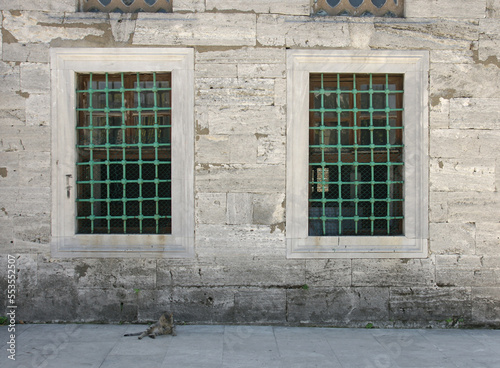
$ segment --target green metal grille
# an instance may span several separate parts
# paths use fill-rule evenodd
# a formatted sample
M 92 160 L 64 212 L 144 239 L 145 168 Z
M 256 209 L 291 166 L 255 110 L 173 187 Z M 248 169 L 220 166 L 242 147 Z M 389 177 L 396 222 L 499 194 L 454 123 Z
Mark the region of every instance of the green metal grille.
M 171 82 L 169 73 L 137 73 L 97 74 L 79 74 L 77 93 L 78 100 L 77 143 L 77 233 L 98 234 L 120 233 L 125 234 L 162 234 L 171 233 Z
M 403 102 L 403 79 L 402 75 L 356 74 L 311 74 L 310 81 L 309 172 L 309 236 L 367 235 L 399 235 L 403 233 L 403 124 L 402 120 Z

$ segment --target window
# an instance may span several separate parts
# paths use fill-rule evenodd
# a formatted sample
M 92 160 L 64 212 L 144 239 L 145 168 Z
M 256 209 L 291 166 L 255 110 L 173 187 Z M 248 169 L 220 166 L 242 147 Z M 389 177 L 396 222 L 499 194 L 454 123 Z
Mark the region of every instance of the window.
M 84 12 L 107 12 L 126 13 L 149 12 L 161 12 L 163 13 L 172 12 L 172 0 L 80 0 L 80 9 Z
M 287 203 L 287 244 L 289 257 L 324 257 L 427 257 L 427 140 L 427 88 L 428 56 L 427 52 L 363 51 L 312 51 L 288 50 L 288 70 Z
M 143 73 L 95 74 L 91 73 L 78 75 L 77 97 L 78 101 L 77 138 L 77 233 L 167 234 L 171 233 L 171 128 L 170 73 Z
M 403 79 L 402 75 L 354 74 L 310 74 L 309 161 L 309 236 L 344 235 L 401 235 L 403 226 L 403 157 L 402 126 Z
M 53 196 L 52 251 L 55 256 L 129 257 L 140 256 L 163 257 L 184 257 L 193 255 L 194 241 L 194 204 L 193 173 L 194 167 L 193 84 L 193 50 L 189 49 L 53 49 L 51 55 L 53 90 Z
M 315 0 L 312 6 L 312 14 L 317 15 L 329 15 L 352 16 L 358 16 L 365 17 L 369 16 L 392 17 L 404 17 L 404 0 Z

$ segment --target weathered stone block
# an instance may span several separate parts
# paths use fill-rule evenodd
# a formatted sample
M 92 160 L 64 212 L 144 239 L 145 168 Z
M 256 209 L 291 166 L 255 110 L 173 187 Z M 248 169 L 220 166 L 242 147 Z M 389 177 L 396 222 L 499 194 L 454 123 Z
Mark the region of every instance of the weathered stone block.
M 477 23 L 464 21 L 459 23 L 453 20 L 449 20 L 441 18 L 438 21 L 418 22 L 402 20 L 389 20 L 377 19 L 374 24 L 375 30 L 370 41 L 370 47 L 374 48 L 405 49 L 419 49 L 423 48 L 428 49 L 468 49 L 472 41 L 477 41 L 479 34 L 479 28 Z
M 199 13 L 176 14 L 140 13 L 136 23 L 136 28 L 133 40 L 133 44 L 145 45 L 181 45 L 185 46 L 194 45 L 225 46 L 254 46 L 256 43 L 256 16 L 252 14 Z M 170 25 L 165 28 L 165 24 Z
M 10 91 L 6 92 L 0 92 L 0 110 L 9 110 L 9 112 L 4 114 L 11 115 L 11 118 L 24 119 L 25 115 L 24 110 L 25 110 L 26 98 L 15 92 Z M 7 134 L 3 130 L 2 135 Z M 5 146 L 5 143 L 0 143 L 3 146 Z
M 227 256 L 230 252 L 221 253 L 215 258 L 211 257 L 202 262 L 194 261 L 183 261 L 169 262 L 161 259 L 158 264 L 157 287 L 161 288 L 172 286 L 193 287 L 197 286 L 244 287 L 257 287 L 266 288 L 278 285 L 292 287 L 302 286 L 304 282 L 304 261 L 290 261 L 273 255 L 257 257 L 258 256 L 249 257 L 245 255 L 236 257 Z
M 486 159 L 491 158 L 500 159 L 500 151 L 498 148 L 498 143 L 500 140 L 500 130 L 479 130 L 478 133 L 478 142 L 480 154 L 482 159 Z
M 285 180 L 285 169 L 284 164 L 268 165 L 238 164 L 226 164 L 214 165 L 206 164 L 196 166 L 196 172 L 197 178 L 196 182 L 197 190 L 205 192 L 220 192 L 221 187 L 230 192 L 243 192 L 256 193 L 260 192 L 267 193 L 284 192 Z
M 230 257 L 226 258 L 222 258 L 226 268 L 229 272 L 226 279 L 226 283 L 244 286 L 258 286 L 266 288 L 275 286 L 290 287 L 302 286 L 305 279 L 305 260 L 288 260 L 281 257 L 277 251 L 275 254 L 241 258 L 240 260 Z M 279 246 L 279 241 L 275 243 Z
M 487 0 L 487 6 L 486 11 L 487 13 L 487 17 L 492 18 L 500 18 L 500 0 Z
M 14 207 L 11 213 L 13 216 L 30 217 L 35 216 L 38 221 L 45 221 L 45 223 L 50 223 L 51 203 L 50 199 L 51 197 L 51 188 L 49 187 L 21 186 L 17 190 L 12 192 L 16 195 L 14 202 Z M 45 239 L 50 233 L 50 226 L 47 227 L 48 234 L 44 235 Z
M 294 15 L 310 15 L 310 5 L 308 0 L 289 0 L 285 2 L 272 2 L 265 0 L 257 0 L 250 2 L 243 0 L 235 0 L 231 1 L 221 0 L 207 0 L 206 3 L 207 3 L 206 7 L 207 11 L 234 11 L 277 14 Z
M 469 64 L 436 63 L 431 65 L 430 74 L 430 92 L 431 100 L 441 97 L 446 98 L 461 98 L 465 97 L 498 98 L 500 95 L 500 86 L 495 81 L 500 80 L 500 69 L 493 65 Z M 481 84 L 476 82 L 481 80 Z
M 232 106 L 209 106 L 204 118 L 206 122 L 204 122 L 211 134 L 258 134 L 258 139 L 263 139 L 265 135 L 270 136 L 284 136 L 286 124 L 285 121 L 285 111 L 279 107 L 258 105 L 252 106 L 244 106 L 234 105 Z
M 32 243 L 39 243 L 46 244 L 50 242 L 51 230 L 50 221 L 49 217 L 31 217 L 17 217 L 14 226 L 14 237 L 22 241 Z
M 438 50 L 430 50 L 430 61 L 432 64 L 436 63 L 461 64 L 474 63 L 474 50 L 466 49 L 455 49 L 451 50 L 443 49 Z
M 4 206 L 0 205 L 0 249 L 0 253 L 7 253 L 11 251 L 13 246 L 14 240 L 13 223 L 13 219 L 7 217 L 6 210 Z M 7 281 L 6 275 L 2 275 L 2 280 Z M 3 290 L 7 290 L 6 289 L 5 285 L 2 285 Z M 7 268 L 5 265 L 4 269 L 6 272 Z
M 254 135 L 250 135 L 236 134 L 229 136 L 229 146 L 230 150 L 229 161 L 230 163 L 251 164 L 256 163 L 257 159 L 257 137 Z
M 121 43 L 126 43 L 131 42 L 135 29 L 136 25 L 135 17 L 131 14 L 109 13 L 109 20 L 111 28 L 112 33 L 115 41 Z
M 387 321 L 389 317 L 388 305 L 389 303 L 389 288 L 382 288 L 371 287 L 367 288 L 310 288 L 306 290 L 301 289 L 287 290 L 288 322 L 295 323 L 318 324 L 340 326 L 350 325 L 351 326 L 364 326 L 368 322 Z
M 430 120 L 429 124 L 432 129 L 449 129 L 450 111 L 450 100 L 442 98 L 436 99 L 436 104 L 431 104 L 430 109 Z
M 2 60 L 6 60 L 4 59 L 3 58 L 3 34 L 4 33 L 0 32 L 0 55 L 2 55 Z M 2 24 L 3 20 L 3 15 L 0 11 L 0 24 Z
M 162 313 L 172 311 L 172 288 L 163 288 L 158 285 L 155 290 L 145 290 L 133 291 L 136 295 L 137 313 L 137 321 L 144 323 L 147 322 L 156 322 Z M 177 315 L 174 315 L 174 320 L 178 321 Z
M 285 217 L 285 197 L 284 193 L 263 194 L 257 193 L 252 195 L 253 215 L 253 224 L 270 225 L 275 225 L 284 223 Z
M 253 215 L 252 198 L 252 193 L 227 193 L 227 219 L 226 223 L 230 225 L 241 224 L 251 224 Z
M 197 96 L 196 103 L 202 105 L 235 105 L 239 106 L 254 105 L 274 105 L 274 80 L 270 79 L 251 79 L 229 78 L 201 78 L 196 80 L 196 86 Z
M 23 253 L 42 254 L 50 254 L 50 243 L 34 243 L 21 240 L 14 238 L 13 242 L 9 246 L 9 252 L 19 254 Z
M 45 11 L 68 12 L 72 12 L 76 11 L 76 5 L 75 0 L 62 0 L 58 1 L 48 0 L 26 1 L 20 0 L 0 0 L 0 10 L 38 10 Z
M 7 216 L 12 217 L 16 215 L 16 210 L 17 202 L 19 194 L 19 187 L 15 186 L 16 187 L 8 186 L 0 186 L 0 197 L 2 198 L 2 202 L 0 206 L 0 214 L 3 216 Z
M 448 287 L 444 288 L 436 287 L 425 288 L 421 287 L 407 287 L 403 288 L 391 288 L 390 297 L 390 318 L 397 321 L 416 321 L 421 324 L 428 322 L 437 322 L 446 320 L 455 317 L 463 318 L 470 321 L 472 313 L 471 289 L 462 287 L 456 288 Z
M 500 287 L 477 287 L 472 289 L 472 317 L 474 321 L 481 325 L 485 323 L 495 323 L 497 326 L 500 321 Z
M 500 196 L 498 192 L 488 193 L 479 193 L 469 192 L 463 193 L 457 192 L 455 193 L 451 193 L 447 196 L 448 218 L 449 222 L 473 223 L 486 222 L 498 222 L 498 209 L 500 206 Z
M 282 323 L 286 323 L 286 291 L 283 289 L 268 288 L 264 289 L 250 288 L 240 288 L 235 292 L 234 299 L 234 314 L 235 322 L 252 324 Z
M 78 288 L 78 303 L 76 312 L 79 321 L 88 322 L 101 322 L 105 323 L 114 322 L 133 322 L 138 320 L 138 295 L 131 290 L 120 289 L 82 288 Z
M 284 78 L 286 74 L 285 64 L 238 64 L 238 77 L 243 78 Z
M 327 260 L 306 260 L 305 283 L 309 288 L 322 287 L 336 287 L 340 286 L 347 287 L 351 286 L 351 272 L 352 274 L 351 260 L 347 259 L 329 259 Z
M 48 64 L 22 63 L 20 68 L 21 82 L 21 88 L 23 92 L 34 93 L 44 93 L 50 91 L 50 70 Z
M 196 142 L 196 150 L 195 161 L 200 164 L 207 163 L 216 164 L 220 164 L 229 162 L 230 153 L 231 149 L 230 145 L 229 136 L 223 135 L 198 135 Z
M 369 45 L 375 31 L 374 22 L 374 18 L 366 18 L 360 17 L 356 19 L 356 22 L 348 22 L 349 27 L 350 41 L 351 47 L 355 49 L 368 49 L 371 47 Z
M 173 11 L 174 13 L 190 11 L 191 12 L 204 12 L 205 10 L 205 0 L 177 0 L 172 3 Z
M 484 19 L 480 21 L 481 36 L 480 36 L 478 46 L 478 59 L 487 63 L 490 63 L 498 65 L 500 62 L 499 58 L 500 48 L 500 27 L 497 19 Z
M 28 152 L 51 152 L 51 132 L 50 127 L 44 126 L 27 126 L 19 130 L 19 141 L 20 149 L 24 150 Z
M 500 223 L 496 222 L 481 222 L 476 224 L 476 254 L 481 255 L 490 256 L 494 256 L 500 254 Z
M 87 259 L 74 266 L 75 277 L 78 281 L 78 288 L 92 287 L 97 288 L 121 288 L 130 290 L 137 289 L 145 289 L 149 290 L 155 288 L 156 261 L 143 259 Z
M 468 19 L 477 18 L 484 18 L 486 10 L 486 0 L 479 0 L 474 2 L 449 0 L 413 0 L 411 1 L 405 2 L 405 16 L 408 18 L 422 17 L 427 18 L 439 17 L 440 18 L 464 18 Z
M 479 138 L 478 133 L 470 130 L 446 129 L 432 129 L 430 135 L 430 156 L 436 158 L 460 158 L 465 159 L 469 158 L 480 157 L 479 142 Z
M 0 92 L 13 92 L 20 91 L 20 70 L 19 66 L 13 63 L 0 62 Z
M 20 132 L 25 128 L 19 125 L 3 125 L 2 128 L 2 139 L 0 142 L 0 151 L 5 152 L 15 152 L 23 150 L 23 144 L 20 136 Z M 1 97 L 5 96 L 5 92 Z
M 264 46 L 308 47 L 315 47 L 319 46 L 326 47 L 346 47 L 350 45 L 349 26 L 345 22 L 340 23 L 330 22 L 321 18 L 282 16 L 274 15 L 259 15 L 257 22 L 257 41 Z M 328 35 L 336 35 L 333 37 Z
M 500 31 L 500 25 L 499 25 L 497 20 L 495 19 L 483 19 L 479 21 L 479 22 L 481 34 L 488 35 L 496 36 L 499 35 Z
M 218 63 L 220 64 L 197 63 L 195 66 L 195 78 L 234 78 L 238 77 L 238 67 L 236 64 Z
M 498 108 L 500 104 L 500 98 L 455 98 L 450 101 L 450 128 L 461 129 L 495 129 L 500 130 L 500 112 Z
M 227 193 L 205 193 L 199 192 L 196 196 L 196 215 L 197 223 L 206 224 L 224 224 L 227 219 Z
M 285 240 L 284 236 L 281 232 L 273 231 L 273 226 L 257 225 L 208 225 L 200 224 L 197 228 L 197 237 L 195 246 L 197 254 L 200 259 L 207 257 L 225 257 L 233 259 L 253 257 L 273 257 L 277 254 L 285 254 Z
M 274 104 L 277 106 L 281 106 L 286 107 L 287 103 L 287 83 L 286 79 L 282 78 L 275 79 L 275 89 L 274 87 L 275 95 L 275 100 Z
M 51 157 L 49 152 L 27 152 L 21 151 L 19 154 L 19 168 L 18 170 L 19 186 L 40 187 L 50 187 L 51 179 L 51 164 L 50 159 Z
M 69 261 L 56 262 L 50 261 L 46 258 L 39 256 L 37 260 L 37 280 L 36 287 L 31 286 L 27 289 L 17 295 L 16 302 L 20 305 L 26 305 L 30 308 L 19 308 L 19 313 L 18 318 L 27 322 L 64 321 L 74 321 L 78 320 L 78 288 L 72 272 L 72 267 Z
M 3 46 L 3 60 L 7 61 L 22 62 L 45 63 L 49 63 L 49 44 L 45 43 L 5 43 Z
M 270 136 L 266 134 L 256 134 L 258 144 L 257 151 L 257 163 L 268 164 L 277 164 L 286 161 L 286 138 L 284 135 L 274 136 Z
M 471 191 L 484 192 L 492 192 L 496 191 L 495 167 L 495 160 L 490 158 L 484 158 L 480 160 L 473 158 L 463 159 L 432 159 L 430 163 L 430 191 L 450 191 L 454 192 L 458 191 L 463 192 Z
M 11 110 L 7 109 L 2 109 L 0 104 L 0 128 L 2 131 L 7 128 L 21 127 L 25 125 L 25 121 L 26 117 L 25 109 L 15 109 Z M 0 92 L 0 96 L 4 96 L 6 95 Z M 25 98 L 21 97 L 23 100 Z
M 499 157 L 496 161 L 496 165 L 495 169 L 496 175 L 496 187 L 497 189 L 500 188 L 500 159 Z
M 19 184 L 19 156 L 18 152 L 0 152 L 0 187 L 17 187 Z
M 432 223 L 429 225 L 430 239 L 430 249 L 433 254 L 458 254 L 462 255 L 467 254 L 474 254 L 476 247 L 476 225 L 469 223 L 462 224 L 458 223 Z
M 460 255 L 456 256 L 450 255 L 438 255 L 436 258 L 436 281 L 438 285 L 443 286 L 496 286 L 500 280 L 500 265 L 499 258 L 490 259 L 486 257 L 471 255 Z
M 352 259 L 352 286 L 368 286 L 372 287 L 377 286 L 426 286 L 435 284 L 435 264 L 432 258 L 426 259 Z
M 245 47 L 229 48 L 225 50 L 214 49 L 209 47 L 206 48 L 198 47 L 195 54 L 195 61 L 197 65 L 201 63 L 216 64 L 270 64 L 274 63 L 283 64 L 286 62 L 286 53 L 284 48 Z
M 215 288 L 202 288 L 204 287 L 182 288 L 174 288 L 172 295 L 172 299 L 171 310 L 176 317 L 177 321 L 183 321 L 192 323 L 199 322 L 211 323 L 229 321 L 234 320 L 234 296 L 235 290 L 229 287 Z
M 49 13 L 28 11 L 26 12 L 16 13 L 4 12 L 3 28 L 7 31 L 20 43 L 48 43 L 56 39 L 65 40 L 81 40 L 89 36 L 104 36 L 105 31 L 96 27 L 87 26 L 63 27 L 64 17 L 64 13 Z
M 51 102 L 49 93 L 40 94 L 36 93 L 31 93 L 26 101 L 26 125 L 37 126 L 46 126 L 50 125 L 51 115 L 50 102 Z
M 222 265 L 214 259 L 210 258 L 210 261 L 185 260 L 171 261 L 163 259 L 158 261 L 156 286 L 159 288 L 176 287 L 180 286 L 184 287 L 207 286 L 225 286 L 225 270 L 224 265 Z
M 496 65 L 496 66 L 500 65 L 500 60 L 498 56 L 500 53 L 500 36 L 481 35 L 479 43 L 478 55 L 478 59 L 488 65 L 489 64 Z

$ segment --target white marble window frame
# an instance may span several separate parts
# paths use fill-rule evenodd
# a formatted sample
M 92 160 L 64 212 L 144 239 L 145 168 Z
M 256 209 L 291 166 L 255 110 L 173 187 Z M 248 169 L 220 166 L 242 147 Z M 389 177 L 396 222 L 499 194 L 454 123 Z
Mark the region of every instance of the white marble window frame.
M 51 252 L 53 257 L 99 257 L 128 258 L 132 257 L 151 258 L 181 258 L 194 257 L 194 50 L 188 48 L 55 48 L 51 50 L 52 157 L 52 225 Z M 172 78 L 172 234 L 153 235 L 149 234 L 76 234 L 76 190 L 75 186 L 76 170 L 76 74 L 90 72 L 171 72 Z
M 428 89 L 429 55 L 427 51 L 359 50 L 287 50 L 287 151 L 286 224 L 287 258 L 424 258 L 428 256 Z M 398 236 L 308 236 L 308 169 L 309 85 L 309 73 L 388 73 L 404 75 L 404 110 L 403 115 L 405 152 L 404 157 L 404 235 Z

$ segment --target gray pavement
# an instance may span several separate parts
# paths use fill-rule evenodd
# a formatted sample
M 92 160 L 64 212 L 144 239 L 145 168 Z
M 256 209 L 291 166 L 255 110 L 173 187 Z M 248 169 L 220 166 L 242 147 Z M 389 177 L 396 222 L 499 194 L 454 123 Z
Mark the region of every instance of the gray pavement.
M 162 336 L 155 339 L 146 338 L 139 340 L 135 337 L 123 337 L 125 333 L 144 331 L 146 326 L 130 325 L 48 324 L 44 325 L 17 325 L 15 335 L 15 362 L 8 358 L 10 335 L 7 326 L 0 326 L 0 337 L 3 347 L 0 352 L 0 367 L 13 367 L 86 368 L 90 367 L 109 368 L 119 367 L 156 368 L 170 367 L 205 368 L 226 367 L 230 368 L 253 367 L 309 367 L 368 368 L 395 367 L 444 368 L 452 367 L 477 368 L 483 367 L 500 368 L 500 330 L 374 329 L 318 328 L 295 327 L 196 325 L 177 326 L 177 336 Z

